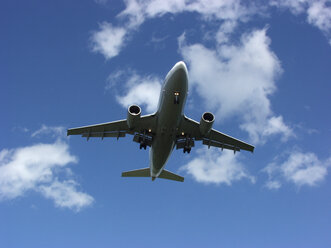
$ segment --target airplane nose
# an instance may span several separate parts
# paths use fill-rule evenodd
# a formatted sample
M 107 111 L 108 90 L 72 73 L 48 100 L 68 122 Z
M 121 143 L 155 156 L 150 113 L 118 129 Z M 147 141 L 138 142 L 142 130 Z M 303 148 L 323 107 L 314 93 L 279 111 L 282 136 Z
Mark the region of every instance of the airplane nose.
M 176 81 L 186 81 L 187 79 L 187 74 L 188 74 L 186 65 L 185 64 L 183 61 L 179 61 L 181 62 L 176 63 L 172 70 L 173 71 L 172 75 L 172 79 L 174 79 Z
M 183 82 L 181 81 L 186 81 L 187 79 L 187 74 L 185 69 L 181 67 L 178 67 L 174 73 L 173 72 L 172 79 L 174 80 L 178 82 L 178 81 Z
M 176 63 L 172 69 L 171 69 L 166 78 L 166 82 L 165 89 L 166 90 L 170 92 L 176 91 L 181 92 L 187 92 L 188 82 L 188 74 L 186 66 L 184 62 L 180 61 L 181 62 Z

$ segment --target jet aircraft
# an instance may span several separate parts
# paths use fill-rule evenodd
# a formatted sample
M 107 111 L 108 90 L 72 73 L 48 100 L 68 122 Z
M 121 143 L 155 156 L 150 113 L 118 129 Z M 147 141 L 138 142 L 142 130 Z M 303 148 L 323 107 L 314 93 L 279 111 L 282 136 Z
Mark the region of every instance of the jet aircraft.
M 160 178 L 184 182 L 184 178 L 169 171 L 164 168 L 174 148 L 178 149 L 182 149 L 184 153 L 190 153 L 191 148 L 195 146 L 195 141 L 202 141 L 202 145 L 217 147 L 222 149 L 229 149 L 234 151 L 234 153 L 241 150 L 254 151 L 254 146 L 229 136 L 212 128 L 215 118 L 213 114 L 209 112 L 203 113 L 200 122 L 195 121 L 189 118 L 184 115 L 184 108 L 188 91 L 188 73 L 187 68 L 184 62 L 180 61 L 170 70 L 165 79 L 160 95 L 157 111 L 153 114 L 141 116 L 141 108 L 137 105 L 132 105 L 128 107 L 127 118 L 123 120 L 69 129 L 67 131 L 67 135 L 81 135 L 86 138 L 95 137 L 105 138 L 106 137 L 124 137 L 128 134 L 133 135 L 133 141 L 139 143 L 140 149 L 146 149 L 147 145 L 150 147 L 149 158 L 149 167 L 141 169 L 123 172 L 121 177 L 150 177 L 153 181 L 157 178 Z

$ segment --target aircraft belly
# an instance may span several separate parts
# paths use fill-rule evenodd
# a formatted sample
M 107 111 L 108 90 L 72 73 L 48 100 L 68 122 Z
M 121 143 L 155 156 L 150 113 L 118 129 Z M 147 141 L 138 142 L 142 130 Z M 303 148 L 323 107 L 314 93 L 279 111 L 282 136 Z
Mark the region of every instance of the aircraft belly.
M 150 150 L 151 169 L 152 175 L 158 176 L 161 172 L 164 166 L 169 158 L 172 151 L 174 147 L 174 142 L 173 138 L 168 136 L 160 135 L 160 136 L 156 138 L 152 145 L 151 152 Z
M 176 136 L 183 114 L 183 110 L 186 100 L 188 84 L 186 67 L 185 69 L 180 66 L 168 76 L 166 81 L 162 90 L 157 115 L 157 128 L 155 137 L 153 139 L 150 152 L 150 159 L 151 175 L 155 177 L 159 176 L 163 169 L 175 145 Z M 177 102 L 175 98 L 176 95 L 179 99 Z
M 175 139 L 177 131 L 178 126 L 182 116 L 182 106 L 178 104 L 174 104 L 173 100 L 172 95 L 165 94 L 163 103 L 162 107 L 159 111 L 158 120 L 158 124 L 157 133 L 153 140 L 151 151 L 151 171 L 152 175 L 158 176 L 161 172 L 169 157 L 175 145 Z

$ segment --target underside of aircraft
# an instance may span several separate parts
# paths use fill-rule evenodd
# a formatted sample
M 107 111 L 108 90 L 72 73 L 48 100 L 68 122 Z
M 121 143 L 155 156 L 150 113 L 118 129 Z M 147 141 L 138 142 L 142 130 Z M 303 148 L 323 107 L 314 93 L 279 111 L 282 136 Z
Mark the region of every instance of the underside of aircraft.
M 128 134 L 133 135 L 133 141 L 139 144 L 140 149 L 145 149 L 150 146 L 150 164 L 148 168 L 140 169 L 121 173 L 123 177 L 150 177 L 153 181 L 157 178 L 160 178 L 183 182 L 184 178 L 164 169 L 165 166 L 174 148 L 178 149 L 182 149 L 184 153 L 190 153 L 196 141 L 201 141 L 203 145 L 210 147 L 217 147 L 221 149 L 229 149 L 235 152 L 242 150 L 253 152 L 254 146 L 229 136 L 212 128 L 215 118 L 213 114 L 209 112 L 203 113 L 199 123 L 189 118 L 184 115 L 184 110 L 188 89 L 188 72 L 185 63 L 180 61 L 170 70 L 165 79 L 160 95 L 158 107 L 156 112 L 149 115 L 141 116 L 141 108 L 134 104 L 128 107 L 127 118 L 122 120 L 111 122 L 68 129 L 66 135 L 80 135 L 88 140 L 92 137 L 98 137 L 102 139 L 109 137 L 113 137 L 117 138 L 124 137 Z

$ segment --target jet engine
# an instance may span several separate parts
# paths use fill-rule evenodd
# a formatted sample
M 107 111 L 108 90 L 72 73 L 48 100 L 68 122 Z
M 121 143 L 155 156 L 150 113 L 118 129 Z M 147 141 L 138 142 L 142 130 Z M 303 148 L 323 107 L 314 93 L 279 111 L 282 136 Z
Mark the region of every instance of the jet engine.
M 205 135 L 209 133 L 211 129 L 215 119 L 213 114 L 209 112 L 204 112 L 202 116 L 200 122 L 200 126 L 199 124 L 200 131 L 202 135 Z
M 128 126 L 130 129 L 134 128 L 137 122 L 139 121 L 141 113 L 141 108 L 137 105 L 130 105 L 128 109 L 127 118 L 127 122 Z

